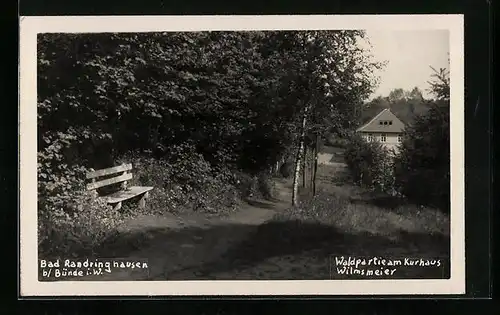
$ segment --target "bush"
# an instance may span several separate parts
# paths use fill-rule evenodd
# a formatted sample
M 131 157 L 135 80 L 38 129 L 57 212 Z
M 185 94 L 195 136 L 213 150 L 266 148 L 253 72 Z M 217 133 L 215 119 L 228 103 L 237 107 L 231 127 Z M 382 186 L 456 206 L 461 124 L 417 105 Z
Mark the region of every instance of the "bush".
M 405 197 L 412 202 L 422 205 L 437 207 L 445 211 L 449 211 L 450 203 L 450 154 L 449 125 L 449 109 L 445 106 L 440 107 L 436 106 L 432 106 L 426 114 L 417 118 L 414 124 L 406 130 L 401 148 L 400 153 L 396 159 L 395 176 L 396 183 Z
M 235 185 L 241 198 L 244 199 L 254 195 L 257 192 L 256 185 L 255 177 L 252 176 L 248 174 L 238 171 L 234 173 L 234 179 Z
M 111 206 L 101 199 L 97 199 L 94 193 L 85 191 L 84 184 L 84 174 L 87 170 L 82 167 L 70 167 L 66 164 L 59 164 L 58 168 L 66 170 L 64 174 L 59 174 L 52 169 L 48 167 L 48 163 L 44 163 L 44 155 L 39 153 L 38 188 L 38 240 L 40 255 L 52 257 L 63 256 L 84 256 L 93 255 L 95 251 L 114 230 L 127 216 L 123 213 L 113 210 Z
M 327 136 L 324 142 L 324 145 L 341 148 L 345 148 L 348 144 L 348 141 L 345 139 L 339 138 L 335 136 Z
M 368 142 L 358 135 L 354 135 L 349 142 L 344 153 L 344 158 L 351 176 L 356 183 L 361 186 L 372 190 L 394 194 L 395 190 L 394 181 L 394 174 L 392 153 L 377 142 Z
M 198 211 L 223 214 L 234 209 L 239 202 L 238 194 L 233 182 L 233 176 L 228 169 L 214 169 L 203 157 L 191 148 L 186 146 L 183 153 L 176 158 L 172 156 L 168 159 L 160 159 L 150 156 L 136 153 L 123 156 L 119 159 L 121 163 L 133 163 L 134 167 L 135 184 L 143 186 L 155 186 L 150 194 L 150 198 L 146 205 L 145 211 L 150 214 L 177 213 L 188 211 Z
M 293 174 L 293 163 L 289 161 L 287 161 L 280 166 L 280 173 L 283 178 L 290 178 Z
M 111 207 L 102 200 L 96 199 L 94 195 L 85 189 L 85 175 L 88 170 L 88 166 L 99 160 L 105 165 L 110 152 L 105 151 L 96 155 L 94 150 L 99 144 L 106 143 L 108 135 L 103 133 L 97 138 L 83 129 L 70 127 L 63 131 L 53 131 L 39 132 L 39 138 L 37 159 L 38 199 L 38 241 L 40 254 L 51 256 L 92 255 L 96 249 L 123 220 L 127 216 L 123 213 L 113 211 Z
M 77 257 L 94 255 L 103 242 L 115 232 L 117 227 L 127 217 L 122 212 L 116 211 L 102 199 L 97 199 L 89 193 L 74 194 L 74 201 L 69 205 L 77 211 L 70 211 L 63 209 L 55 209 L 46 212 L 39 216 L 39 243 L 41 251 L 44 255 L 51 256 L 73 256 Z
M 272 180 L 270 175 L 263 172 L 257 177 L 257 185 L 261 196 L 266 199 L 269 199 L 276 196 L 276 188 L 273 180 Z
M 254 176 L 239 171 L 234 173 L 234 176 L 239 194 L 242 199 L 253 198 L 263 198 L 267 199 L 271 198 L 275 196 L 275 189 L 274 182 L 269 174 L 262 172 Z

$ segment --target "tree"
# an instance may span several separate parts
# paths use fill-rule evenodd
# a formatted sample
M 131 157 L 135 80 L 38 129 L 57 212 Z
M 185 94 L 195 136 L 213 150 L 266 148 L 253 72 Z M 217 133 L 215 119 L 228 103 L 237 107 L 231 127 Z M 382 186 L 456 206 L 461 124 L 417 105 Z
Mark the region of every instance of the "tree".
M 395 103 L 399 101 L 407 99 L 406 98 L 406 94 L 404 90 L 400 88 L 396 88 L 389 93 L 388 98 L 389 102 L 391 103 Z
M 273 75 L 278 64 L 273 58 L 264 59 L 260 51 L 263 34 L 258 32 L 200 32 L 193 33 L 101 34 L 85 34 L 73 35 L 45 34 L 40 37 L 39 54 L 39 140 L 42 151 L 47 142 L 42 139 L 55 131 L 65 133 L 69 132 L 83 142 L 78 151 L 89 149 L 85 155 L 79 154 L 79 161 L 91 167 L 105 167 L 100 162 L 107 160 L 106 164 L 111 163 L 116 155 L 136 149 L 153 151 L 158 155 L 168 155 L 177 144 L 189 141 L 213 164 L 232 163 L 247 169 L 261 168 L 267 161 L 269 154 L 277 154 L 272 148 L 281 147 L 275 143 L 280 133 L 286 133 L 288 129 L 279 129 L 281 117 L 289 117 L 280 106 L 268 106 L 274 90 L 280 83 L 277 75 Z M 268 154 L 248 155 L 258 144 L 265 145 L 264 151 Z M 106 143 L 108 147 L 97 150 L 96 146 L 99 141 Z M 105 159 L 96 157 L 96 152 L 103 152 L 109 156 Z M 94 139 L 97 134 L 101 139 Z M 247 139 L 242 144 L 241 138 Z
M 432 71 L 433 69 L 433 73 L 431 76 L 431 80 L 427 82 L 430 86 L 429 90 L 434 96 L 438 100 L 443 102 L 449 102 L 450 98 L 450 74 L 448 68 L 441 68 L 437 70 L 431 66 Z
M 356 44 L 365 36 L 364 32 L 358 31 L 302 31 L 300 32 L 284 32 L 276 34 L 269 39 L 272 47 L 276 47 L 279 54 L 287 67 L 287 76 L 290 80 L 288 97 L 284 98 L 294 113 L 295 135 L 296 150 L 295 159 L 294 185 L 292 203 L 297 205 L 298 182 L 306 148 L 316 156 L 317 139 L 323 137 L 328 131 L 337 135 L 345 134 L 347 130 L 354 127 L 354 121 L 356 117 L 356 108 L 372 91 L 376 83 L 376 79 L 373 75 L 373 71 L 382 65 L 372 61 L 366 51 Z
M 422 92 L 418 87 L 414 87 L 412 90 L 408 91 L 401 89 L 395 89 L 390 92 L 388 96 L 379 96 L 368 102 L 364 105 L 360 123 L 365 123 L 371 119 L 381 111 L 387 108 L 391 110 L 394 114 L 406 124 L 410 124 L 414 122 L 415 117 L 426 112 L 429 108 L 426 101 L 423 96 Z
M 314 152 L 316 141 L 326 130 L 340 134 L 352 126 L 356 104 L 371 92 L 374 83 L 371 71 L 377 67 L 355 43 L 365 35 L 358 31 L 303 31 L 297 32 L 220 32 L 109 34 L 44 34 L 39 36 L 38 121 L 41 174 L 47 174 L 47 166 L 60 175 L 66 171 L 58 166 L 72 167 L 80 165 L 87 167 L 100 168 L 112 165 L 119 156 L 131 151 L 139 151 L 174 163 L 199 153 L 217 171 L 227 167 L 255 174 L 271 168 L 291 147 L 296 149 L 296 168 L 300 169 L 306 145 Z
M 449 126 L 449 81 L 448 72 L 444 69 L 435 72 L 430 82 L 431 90 L 436 98 L 427 102 L 429 109 L 425 114 L 418 116 L 413 124 L 406 128 L 401 146 L 400 153 L 397 157 L 395 171 L 396 183 L 403 195 L 410 200 L 419 204 L 438 207 L 444 211 L 449 211 L 450 193 L 450 149 Z
M 407 98 L 409 99 L 416 100 L 423 100 L 424 98 L 422 92 L 418 87 L 414 87 L 408 94 Z
M 392 173 L 392 160 L 390 156 L 390 152 L 379 142 L 368 142 L 358 134 L 353 134 L 350 138 L 344 154 L 345 161 L 350 174 L 354 181 L 360 186 L 374 191 L 378 191 L 388 193 L 392 193 L 394 186 L 394 177 Z
M 123 155 L 133 151 L 165 161 L 174 169 L 187 170 L 184 174 L 174 171 L 175 177 L 164 181 L 177 181 L 184 186 L 207 180 L 206 176 L 229 176 L 228 170 L 242 169 L 246 173 L 256 174 L 275 161 L 289 145 L 294 114 L 278 96 L 286 94 L 281 60 L 263 53 L 264 39 L 271 34 L 256 32 L 201 32 L 195 33 L 85 34 L 43 34 L 38 37 L 38 147 L 40 210 L 59 208 L 63 194 L 65 203 L 72 200 L 71 194 L 82 189 L 80 179 L 84 178 L 86 168 L 101 168 L 111 166 Z M 205 173 L 205 166 L 208 160 L 210 169 Z

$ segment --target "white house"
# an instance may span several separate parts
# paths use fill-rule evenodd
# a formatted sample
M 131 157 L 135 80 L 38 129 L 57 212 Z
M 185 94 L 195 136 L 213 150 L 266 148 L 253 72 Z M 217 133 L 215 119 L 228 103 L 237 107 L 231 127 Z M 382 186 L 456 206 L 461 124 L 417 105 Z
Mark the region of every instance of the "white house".
M 405 125 L 401 120 L 388 109 L 384 109 L 367 123 L 357 129 L 356 132 L 359 132 L 363 138 L 370 142 L 375 141 L 380 141 L 387 149 L 392 149 L 397 153 L 398 145 L 402 140 L 402 136 Z

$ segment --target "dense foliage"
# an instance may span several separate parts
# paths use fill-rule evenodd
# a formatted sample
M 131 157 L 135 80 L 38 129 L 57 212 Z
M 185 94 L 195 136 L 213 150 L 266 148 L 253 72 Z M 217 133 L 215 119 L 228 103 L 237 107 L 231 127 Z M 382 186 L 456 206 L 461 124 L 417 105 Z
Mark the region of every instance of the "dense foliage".
M 396 183 L 406 197 L 413 202 L 437 207 L 447 212 L 450 208 L 450 129 L 449 102 L 450 88 L 448 71 L 441 69 L 433 75 L 433 79 L 430 83 L 431 89 L 435 96 L 434 100 L 428 102 L 429 109 L 425 114 L 418 117 L 414 123 L 405 130 L 404 140 L 401 146 L 401 152 L 396 161 Z
M 426 113 L 429 108 L 428 105 L 428 100 L 425 99 L 421 90 L 417 87 L 416 87 L 410 91 L 406 91 L 400 88 L 394 89 L 386 96 L 379 96 L 371 100 L 362 106 L 362 109 L 360 115 L 360 122 L 365 123 L 376 115 L 381 111 L 386 108 L 390 109 L 394 114 L 406 124 L 412 124 L 417 117 Z
M 361 186 L 377 192 L 383 192 L 393 194 L 394 190 L 393 158 L 393 153 L 388 150 L 379 142 L 368 142 L 360 136 L 356 134 L 350 137 L 345 148 L 344 157 L 348 169 L 354 182 Z
M 83 235 L 97 235 L 81 248 L 92 248 L 92 242 L 98 243 L 126 217 L 125 213 L 117 214 L 84 192 L 84 174 L 89 168 L 98 169 L 113 166 L 123 161 L 134 162 L 138 184 L 155 186 L 149 210 L 159 212 L 174 212 L 190 209 L 199 211 L 218 212 L 234 208 L 238 200 L 259 191 L 268 198 L 272 188 L 267 171 L 279 161 L 290 161 L 287 157 L 295 152 L 302 134 L 312 135 L 326 129 L 340 134 L 352 125 L 355 111 L 351 109 L 370 94 L 374 86 L 372 71 L 378 67 L 356 44 L 365 35 L 358 31 L 311 31 L 307 32 L 202 32 L 168 33 L 40 34 L 38 40 L 38 168 L 40 241 L 43 248 L 56 248 L 42 243 L 62 238 L 79 238 Z M 310 109 L 307 130 L 299 130 L 306 107 Z
M 39 129 L 41 138 L 58 131 L 77 137 L 79 151 L 70 159 L 95 168 L 110 166 L 116 157 L 131 150 L 150 150 L 158 157 L 175 155 L 186 146 L 191 146 L 212 164 L 234 163 L 251 170 L 265 167 L 265 161 L 247 160 L 240 160 L 243 152 L 252 150 L 259 144 L 265 152 L 276 148 L 272 134 L 273 120 L 278 114 L 281 120 L 285 119 L 280 110 L 266 105 L 264 96 L 273 86 L 273 77 L 257 50 L 261 46 L 254 44 L 258 33 L 189 33 L 42 35 L 39 44 Z M 45 149 L 44 142 L 40 139 L 40 150 Z M 261 137 L 268 141 L 259 141 Z
M 435 95 L 435 99 L 425 100 L 418 96 L 420 106 L 425 107 L 421 114 L 416 114 L 412 111 L 411 122 L 407 122 L 403 135 L 403 141 L 399 146 L 397 155 L 391 154 L 378 142 L 367 142 L 357 135 L 349 138 L 345 153 L 345 158 L 350 174 L 357 183 L 367 188 L 401 196 L 413 203 L 438 208 L 445 212 L 449 212 L 450 204 L 450 156 L 449 75 L 446 69 L 436 70 L 429 83 L 431 92 Z M 412 108 L 416 97 L 404 97 L 404 90 L 394 90 L 386 99 L 391 104 L 404 104 L 408 108 Z M 421 95 L 414 90 L 413 95 Z

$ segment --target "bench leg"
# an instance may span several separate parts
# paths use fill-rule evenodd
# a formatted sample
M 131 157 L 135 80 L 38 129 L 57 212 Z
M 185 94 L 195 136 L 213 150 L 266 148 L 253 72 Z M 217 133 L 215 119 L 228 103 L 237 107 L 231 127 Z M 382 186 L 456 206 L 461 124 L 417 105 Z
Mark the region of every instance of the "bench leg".
M 144 208 L 145 206 L 146 199 L 149 197 L 149 192 L 146 192 L 141 198 L 139 201 L 139 208 Z
M 113 210 L 116 210 L 114 211 L 121 209 L 122 205 L 122 202 L 119 202 L 115 204 L 113 208 Z

